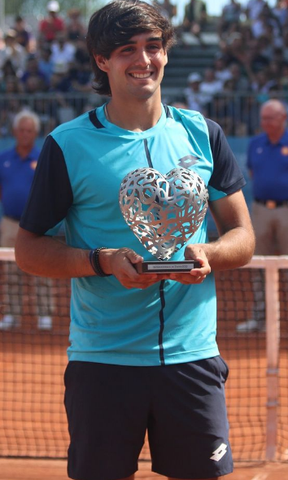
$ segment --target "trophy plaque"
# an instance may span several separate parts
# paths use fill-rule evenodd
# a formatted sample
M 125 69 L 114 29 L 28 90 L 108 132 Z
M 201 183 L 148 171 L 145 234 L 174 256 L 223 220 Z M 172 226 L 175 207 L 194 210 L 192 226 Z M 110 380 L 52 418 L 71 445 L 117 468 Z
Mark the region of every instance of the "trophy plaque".
M 173 254 L 185 245 L 191 236 L 195 233 L 202 223 L 208 208 L 208 190 L 203 180 L 197 173 L 181 167 L 175 168 L 165 175 L 152 168 L 138 168 L 127 174 L 121 184 L 119 194 L 119 203 L 123 218 L 144 247 L 155 257 L 156 261 L 140 263 L 137 268 L 140 273 L 188 272 L 192 269 L 201 266 L 193 260 L 175 261 L 169 261 Z

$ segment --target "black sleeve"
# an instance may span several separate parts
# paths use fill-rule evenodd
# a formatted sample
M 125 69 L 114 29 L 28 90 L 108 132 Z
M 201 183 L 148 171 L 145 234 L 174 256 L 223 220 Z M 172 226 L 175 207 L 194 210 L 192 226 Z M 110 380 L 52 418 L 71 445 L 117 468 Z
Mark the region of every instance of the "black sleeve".
M 228 195 L 236 192 L 245 186 L 246 182 L 234 155 L 220 126 L 210 119 L 205 119 L 208 127 L 210 144 L 214 161 L 214 169 L 209 184 L 218 191 L 221 191 Z
M 46 139 L 40 154 L 37 164 L 33 181 L 28 199 L 22 216 L 20 222 L 21 227 L 33 233 L 39 234 L 43 234 L 55 226 L 66 217 L 68 210 L 72 204 L 73 200 L 73 194 L 68 174 L 65 160 L 61 149 L 53 137 L 49 135 Z

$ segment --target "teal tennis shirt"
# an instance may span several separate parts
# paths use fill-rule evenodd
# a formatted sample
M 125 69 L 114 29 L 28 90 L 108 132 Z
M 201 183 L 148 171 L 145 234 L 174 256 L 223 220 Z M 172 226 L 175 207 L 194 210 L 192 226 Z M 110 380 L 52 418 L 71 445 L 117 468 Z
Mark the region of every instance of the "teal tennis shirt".
M 66 242 L 73 247 L 87 249 L 105 246 L 109 248 L 129 247 L 148 260 L 153 260 L 152 256 L 137 239 L 124 220 L 119 205 L 119 191 L 122 180 L 130 172 L 137 168 L 152 167 L 164 175 L 174 168 L 183 167 L 195 171 L 204 181 L 208 188 L 211 203 L 242 188 L 245 181 L 220 127 L 197 112 L 162 106 L 162 116 L 153 128 L 142 132 L 127 131 L 108 122 L 102 106 L 56 128 L 47 138 L 40 155 L 30 196 L 20 223 L 22 228 L 38 234 L 50 234 L 59 222 L 65 222 Z M 124 288 L 114 276 L 101 278 L 96 276 L 72 279 L 70 341 L 68 356 L 70 360 L 137 366 L 152 366 L 187 362 L 212 357 L 219 354 L 216 339 L 216 298 L 213 274 L 210 274 L 201 285 L 183 285 L 174 281 L 162 281 L 144 290 Z M 201 226 L 187 243 L 203 243 L 208 242 L 206 218 Z M 184 260 L 185 245 L 171 259 Z

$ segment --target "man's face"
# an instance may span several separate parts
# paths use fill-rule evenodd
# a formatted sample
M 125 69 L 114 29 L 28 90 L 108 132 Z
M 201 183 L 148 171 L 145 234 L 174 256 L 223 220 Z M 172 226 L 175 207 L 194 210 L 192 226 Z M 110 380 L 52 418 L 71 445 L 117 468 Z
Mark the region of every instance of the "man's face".
M 29 118 L 22 118 L 19 122 L 17 127 L 14 130 L 14 135 L 16 139 L 17 146 L 25 148 L 31 147 L 32 148 L 34 144 L 37 134 L 36 128 L 33 120 Z
M 261 125 L 262 130 L 268 135 L 274 135 L 280 132 L 285 128 L 286 120 L 286 115 L 280 111 L 274 109 L 269 106 L 263 108 L 260 115 Z
M 167 54 L 162 45 L 162 37 L 160 31 L 152 31 L 133 36 L 126 44 L 114 50 L 108 60 L 99 55 L 95 55 L 95 60 L 99 68 L 107 73 L 113 98 L 127 98 L 128 101 L 132 97 L 140 99 L 150 98 L 154 93 L 158 91 L 164 74 L 164 68 L 167 63 Z

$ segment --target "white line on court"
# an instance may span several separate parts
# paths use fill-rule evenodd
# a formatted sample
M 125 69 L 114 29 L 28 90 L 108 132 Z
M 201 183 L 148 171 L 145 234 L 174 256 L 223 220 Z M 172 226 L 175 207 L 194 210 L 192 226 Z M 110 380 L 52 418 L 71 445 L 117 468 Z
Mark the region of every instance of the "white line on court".
M 251 480 L 266 480 L 268 476 L 268 473 L 266 472 L 267 473 L 263 472 L 265 473 L 260 473 L 253 477 Z

